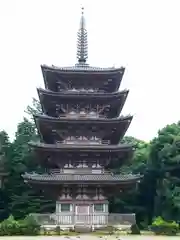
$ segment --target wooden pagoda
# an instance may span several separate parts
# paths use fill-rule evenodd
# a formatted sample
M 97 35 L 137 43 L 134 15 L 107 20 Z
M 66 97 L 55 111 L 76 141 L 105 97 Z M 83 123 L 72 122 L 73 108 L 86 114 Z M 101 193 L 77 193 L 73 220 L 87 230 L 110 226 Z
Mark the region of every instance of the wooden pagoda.
M 121 164 L 131 158 L 134 150 L 132 145 L 123 144 L 119 143 L 124 136 L 132 120 L 132 116 L 120 116 L 121 111 L 128 95 L 128 90 L 118 91 L 126 68 L 105 68 L 93 67 L 87 64 L 88 51 L 87 50 L 87 31 L 85 27 L 85 20 L 82 12 L 78 34 L 77 55 L 78 63 L 72 67 L 60 67 L 41 65 L 46 90 L 39 88 L 38 93 L 43 112 L 43 115 L 34 115 L 35 122 L 41 138 L 41 142 L 31 142 L 30 145 L 34 150 L 38 161 L 45 170 L 44 174 L 32 173 L 26 173 L 22 176 L 28 183 L 33 184 L 47 190 L 51 196 L 56 202 L 56 215 L 61 216 L 77 216 L 74 224 L 86 221 L 82 217 L 82 215 L 101 215 L 101 217 L 108 215 L 108 198 L 122 190 L 134 187 L 140 179 L 140 175 L 131 175 L 113 174 L 108 167 L 112 161 L 117 161 Z

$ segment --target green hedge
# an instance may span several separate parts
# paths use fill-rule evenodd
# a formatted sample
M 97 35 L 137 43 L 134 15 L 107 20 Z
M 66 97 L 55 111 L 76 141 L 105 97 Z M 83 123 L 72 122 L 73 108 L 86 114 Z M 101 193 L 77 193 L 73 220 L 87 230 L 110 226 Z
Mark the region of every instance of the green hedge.
M 40 231 L 40 227 L 32 216 L 29 216 L 27 217 L 23 220 L 16 221 L 13 216 L 10 216 L 9 218 L 0 223 L 0 236 L 5 236 L 22 235 L 38 235 Z
M 179 226 L 175 221 L 169 222 L 165 221 L 162 217 L 157 217 L 153 222 L 151 228 L 151 230 L 155 233 L 153 234 L 160 235 L 167 235 L 171 236 L 176 235 L 179 231 Z

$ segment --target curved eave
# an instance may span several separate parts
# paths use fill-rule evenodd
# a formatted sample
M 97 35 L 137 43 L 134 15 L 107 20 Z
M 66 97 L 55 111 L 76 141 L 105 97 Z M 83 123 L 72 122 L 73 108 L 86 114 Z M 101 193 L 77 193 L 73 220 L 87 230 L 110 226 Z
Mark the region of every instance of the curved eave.
M 85 179 L 88 177 L 82 177 L 82 179 L 78 177 L 79 178 L 74 178 L 74 175 L 72 175 L 71 174 L 70 179 L 62 179 L 60 178 L 61 176 L 47 175 L 43 176 L 44 175 L 35 174 L 37 175 L 31 174 L 25 174 L 21 176 L 25 179 L 24 180 L 30 183 L 39 184 L 54 184 L 52 185 L 59 184 L 70 184 L 77 185 L 77 183 L 90 184 L 95 184 L 114 185 L 130 185 L 135 184 L 143 177 L 139 175 L 138 176 L 134 175 L 134 177 L 126 178 L 122 178 L 120 177 L 116 179 L 105 179 L 101 180 L 101 176 L 103 175 L 98 176 L 94 175 L 94 179 Z
M 56 152 L 67 151 L 65 152 L 72 151 L 77 151 L 86 152 L 93 151 L 98 152 L 96 151 L 103 152 L 112 152 L 133 151 L 134 149 L 134 145 L 130 144 L 126 144 L 110 145 L 82 145 L 76 144 L 78 145 L 72 144 L 73 145 L 67 144 L 59 144 L 57 145 L 53 144 L 49 144 L 38 142 L 31 142 L 33 141 L 29 142 L 29 145 L 34 148 L 35 151 L 43 151 Z
M 68 184 L 77 185 L 77 183 L 82 184 L 88 184 L 97 185 L 97 183 L 103 185 L 117 185 L 115 186 L 120 185 L 120 186 L 123 185 L 134 185 L 140 180 L 128 181 L 125 182 L 124 180 L 123 182 L 119 181 L 76 181 L 78 182 L 70 181 L 53 181 L 49 182 L 47 179 L 47 181 L 43 181 L 37 180 L 27 179 L 23 177 L 25 181 L 26 181 L 31 184 L 40 184 L 51 185 Z
M 134 117 L 130 115 L 126 116 L 121 116 L 118 118 L 109 119 L 95 118 L 97 119 L 91 118 L 78 118 L 76 119 L 70 118 L 57 118 L 46 115 L 40 115 L 34 114 L 33 116 L 36 124 L 38 127 L 41 123 L 56 124 L 66 123 L 70 125 L 71 124 L 76 124 L 74 125 L 81 124 L 93 124 L 91 123 L 100 124 L 120 124 L 124 122 L 127 122 L 127 126 L 128 128 L 130 124 L 133 118 Z M 68 123 L 67 120 L 67 119 L 68 119 Z
M 129 90 L 125 89 L 121 91 L 117 91 L 112 93 L 98 92 L 69 92 L 65 91 L 59 92 L 55 92 L 48 89 L 38 88 L 37 87 L 37 91 L 40 99 L 41 96 L 46 96 L 62 98 L 71 98 L 69 99 L 76 98 L 90 98 L 94 97 L 99 98 L 117 98 L 121 97 L 121 98 L 125 97 L 126 98 L 129 92 Z
M 55 65 L 50 66 L 43 64 L 41 67 L 43 74 L 47 71 L 63 73 L 80 73 L 84 74 L 88 73 L 101 74 L 121 73 L 122 74 L 124 73 L 125 69 L 124 67 L 117 68 L 113 67 L 102 68 L 98 67 L 92 67 L 88 65 L 79 65 L 67 67 L 61 67 L 53 66 Z

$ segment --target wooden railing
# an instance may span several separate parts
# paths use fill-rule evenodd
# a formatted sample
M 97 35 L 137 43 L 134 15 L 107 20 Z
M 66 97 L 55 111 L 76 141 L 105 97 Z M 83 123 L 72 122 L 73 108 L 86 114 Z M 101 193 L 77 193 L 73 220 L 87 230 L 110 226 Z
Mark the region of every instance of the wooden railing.
M 82 114 L 76 113 L 78 114 L 70 114 L 66 113 L 68 114 L 61 114 L 57 117 L 61 118 L 65 118 L 80 119 L 87 119 L 85 118 L 90 119 L 106 119 L 107 117 L 106 115 L 98 114 L 99 113 L 92 115 L 90 113 Z
M 88 145 L 106 145 L 110 144 L 110 140 L 80 140 L 76 139 L 74 140 L 65 140 L 57 142 L 57 146 L 59 144 L 75 144 L 79 145 L 77 144 Z
M 90 168 L 72 168 L 56 169 L 50 169 L 49 172 L 51 174 L 60 174 L 65 173 L 80 174 L 92 174 L 90 173 L 95 174 L 110 174 L 110 172 L 105 170 L 103 169 L 105 168 L 92 168 L 88 167 Z
M 97 89 L 82 89 L 84 88 L 80 89 L 77 89 L 73 88 L 75 89 L 64 89 L 58 92 L 62 92 L 77 93 L 93 93 L 91 94 L 96 93 L 105 93 L 105 91 Z
M 109 225 L 120 225 L 126 227 L 130 226 L 136 223 L 136 221 L 135 214 L 110 214 L 106 213 L 96 214 L 87 215 L 81 214 L 81 215 L 61 213 L 62 214 L 58 214 L 54 213 L 56 214 L 31 214 L 37 221 L 40 225 L 69 225 L 76 226 L 81 225 L 79 226 L 86 225 L 96 225 L 100 226 Z

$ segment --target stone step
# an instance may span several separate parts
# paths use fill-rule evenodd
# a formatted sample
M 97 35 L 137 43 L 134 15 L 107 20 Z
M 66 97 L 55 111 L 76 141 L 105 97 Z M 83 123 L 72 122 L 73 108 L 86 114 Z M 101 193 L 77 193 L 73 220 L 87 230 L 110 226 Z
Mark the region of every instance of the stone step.
M 83 233 L 87 233 L 92 232 L 92 227 L 89 225 L 77 225 L 74 227 L 75 231 L 76 232 Z

